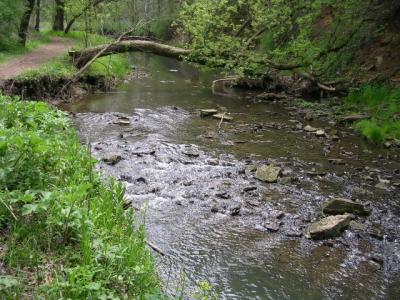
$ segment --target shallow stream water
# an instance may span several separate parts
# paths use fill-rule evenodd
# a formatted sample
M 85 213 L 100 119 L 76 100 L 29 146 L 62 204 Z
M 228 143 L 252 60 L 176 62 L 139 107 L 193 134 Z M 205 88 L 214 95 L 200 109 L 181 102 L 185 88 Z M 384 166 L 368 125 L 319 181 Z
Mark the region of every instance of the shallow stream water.
M 91 141 L 94 155 L 102 160 L 115 156 L 120 157 L 115 164 L 100 162 L 99 167 L 107 175 L 112 175 L 126 184 L 128 198 L 136 208 L 145 207 L 149 240 L 165 252 L 165 257 L 156 255 L 159 272 L 168 293 L 175 294 L 184 285 L 186 298 L 190 299 L 200 281 L 206 280 L 214 287 L 219 299 L 400 299 L 400 202 L 398 149 L 380 149 L 367 144 L 354 133 L 325 122 L 308 122 L 292 114 L 276 103 L 258 101 L 251 95 L 226 89 L 212 93 L 211 82 L 219 75 L 172 59 L 136 54 L 131 58 L 139 77 L 122 85 L 117 91 L 106 94 L 94 94 L 63 108 L 74 113 L 82 139 Z M 359 200 L 372 210 L 371 216 L 356 219 L 364 228 L 360 230 L 350 228 L 339 238 L 326 241 L 313 241 L 305 238 L 304 233 L 309 224 L 321 216 L 320 207 L 323 202 L 337 196 Z M 271 163 L 282 167 L 284 175 L 278 183 L 267 184 L 254 179 L 254 172 L 258 165 Z M 215 108 L 230 114 L 234 121 L 221 123 L 218 119 L 199 117 L 199 109 Z M 300 130 L 300 124 L 322 128 L 327 132 L 338 130 L 339 142 Z M 271 222 L 279 224 L 279 229 L 271 231 L 264 225 Z M 343 160 L 340 165 L 330 163 L 331 158 Z

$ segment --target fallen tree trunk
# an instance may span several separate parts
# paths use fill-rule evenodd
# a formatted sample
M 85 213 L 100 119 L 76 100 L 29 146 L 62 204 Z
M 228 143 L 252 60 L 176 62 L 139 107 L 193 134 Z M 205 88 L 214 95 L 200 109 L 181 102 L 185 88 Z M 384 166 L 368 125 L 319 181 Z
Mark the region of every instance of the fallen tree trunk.
M 72 59 L 73 63 L 76 67 L 80 68 L 85 65 L 90 61 L 96 56 L 99 57 L 120 53 L 140 51 L 145 52 L 150 52 L 154 54 L 180 59 L 190 53 L 190 50 L 175 47 L 159 43 L 153 41 L 141 40 L 132 40 L 128 41 L 120 41 L 116 43 L 112 44 L 104 51 L 99 55 L 98 55 L 101 51 L 105 49 L 106 45 L 102 45 L 77 51 L 70 51 L 69 54 Z

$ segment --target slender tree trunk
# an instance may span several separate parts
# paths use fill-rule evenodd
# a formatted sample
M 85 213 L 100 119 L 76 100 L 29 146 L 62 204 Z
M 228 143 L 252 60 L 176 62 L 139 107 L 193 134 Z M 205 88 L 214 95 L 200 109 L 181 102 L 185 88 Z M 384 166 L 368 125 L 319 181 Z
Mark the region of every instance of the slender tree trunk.
M 63 31 L 64 29 L 64 15 L 65 13 L 64 0 L 55 0 L 56 6 L 56 13 L 54 18 L 53 29 L 55 31 Z
M 161 16 L 161 6 L 162 8 L 161 0 L 158 0 L 157 3 L 157 8 L 158 16 Z
M 70 30 L 72 26 L 75 22 L 83 13 L 81 13 L 81 14 L 73 16 L 68 22 L 65 28 L 64 33 L 67 34 Z
M 144 0 L 144 11 L 145 27 L 146 34 L 147 36 L 150 30 L 149 23 L 149 4 L 148 0 Z
M 41 0 L 36 0 L 36 12 L 35 29 L 36 31 L 40 31 L 40 16 L 41 4 Z
M 24 1 L 25 7 L 25 9 L 22 16 L 19 29 L 19 34 L 20 42 L 24 47 L 26 44 L 27 34 L 28 32 L 30 19 L 35 5 L 35 0 L 26 0 Z

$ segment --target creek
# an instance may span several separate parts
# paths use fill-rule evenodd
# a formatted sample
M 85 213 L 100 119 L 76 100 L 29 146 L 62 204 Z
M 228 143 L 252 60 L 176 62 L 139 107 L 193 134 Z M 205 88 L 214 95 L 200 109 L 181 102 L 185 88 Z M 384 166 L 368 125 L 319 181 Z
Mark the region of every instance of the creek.
M 72 112 L 83 141 L 90 140 L 94 156 L 100 160 L 98 167 L 107 176 L 111 175 L 125 183 L 127 199 L 136 207 L 144 207 L 148 239 L 165 252 L 165 257 L 155 254 L 159 273 L 167 293 L 175 294 L 184 287 L 186 298 L 190 298 L 200 281 L 206 280 L 213 286 L 221 299 L 398 299 L 400 295 L 400 201 L 399 176 L 400 162 L 395 149 L 383 149 L 372 146 L 351 131 L 323 121 L 307 121 L 291 114 L 278 103 L 259 101 L 250 93 L 224 89 L 217 93 L 211 91 L 211 81 L 219 76 L 215 71 L 202 70 L 195 66 L 172 59 L 137 53 L 131 56 L 137 77 L 111 93 L 90 95 L 76 103 L 64 105 L 63 109 Z M 370 216 L 354 219 L 362 228 L 349 228 L 339 238 L 322 241 L 313 241 L 304 237 L 305 229 L 321 215 L 321 204 L 335 196 L 359 200 L 372 210 Z M 257 166 L 268 163 L 280 166 L 284 176 L 276 183 L 265 183 L 253 178 Z M 199 117 L 199 109 L 214 108 L 229 113 L 233 121 L 220 123 L 219 119 Z M 300 129 L 306 125 L 323 128 L 326 133 L 336 129 L 340 138 L 337 142 Z M 265 223 L 279 224 L 277 230 L 268 229 Z M 341 164 L 334 164 L 328 159 L 340 159 Z M 391 183 L 379 185 L 379 180 Z

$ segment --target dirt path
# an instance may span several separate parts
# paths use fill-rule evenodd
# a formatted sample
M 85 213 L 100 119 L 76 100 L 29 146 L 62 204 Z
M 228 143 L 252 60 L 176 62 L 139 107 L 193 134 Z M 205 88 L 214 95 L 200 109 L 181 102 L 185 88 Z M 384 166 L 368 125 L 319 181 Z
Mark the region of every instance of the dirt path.
M 4 80 L 12 78 L 24 72 L 29 69 L 36 68 L 55 57 L 61 55 L 67 51 L 69 47 L 73 46 L 73 42 L 70 40 L 57 37 L 52 38 L 52 43 L 44 45 L 36 49 L 31 52 L 26 54 L 7 61 L 1 64 L 0 65 L 0 82 Z

